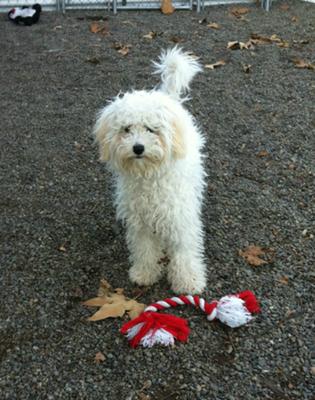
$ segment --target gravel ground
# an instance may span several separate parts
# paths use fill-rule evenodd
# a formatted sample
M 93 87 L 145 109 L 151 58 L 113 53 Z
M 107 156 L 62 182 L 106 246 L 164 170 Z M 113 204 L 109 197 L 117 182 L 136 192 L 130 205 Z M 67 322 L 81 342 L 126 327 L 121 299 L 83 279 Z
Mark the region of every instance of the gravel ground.
M 314 302 L 314 182 L 315 70 L 295 68 L 292 59 L 298 58 L 314 62 L 315 26 L 315 4 L 291 1 L 285 4 L 277 1 L 269 14 L 253 5 L 247 15 L 239 19 L 230 14 L 230 6 L 210 7 L 202 14 L 180 10 L 165 17 L 157 11 L 121 12 L 116 16 L 99 12 L 68 12 L 66 16 L 44 12 L 39 23 L 31 27 L 15 26 L 3 17 L 0 25 L 1 129 L 1 215 L 0 392 L 0 399 L 121 399 L 126 400 L 231 399 L 315 399 Z M 105 277 L 116 287 L 124 287 L 130 296 L 138 290 L 127 280 L 128 259 L 122 228 L 117 226 L 111 199 L 110 177 L 98 160 L 90 135 L 96 112 L 111 96 L 133 87 L 150 88 L 158 82 L 151 74 L 150 60 L 156 58 L 161 50 L 180 40 L 185 49 L 194 51 L 205 65 L 224 59 L 227 65 L 212 71 L 207 69 L 195 79 L 189 107 L 206 134 L 208 184 L 203 211 L 209 283 L 205 298 L 210 299 L 239 290 L 252 289 L 261 301 L 262 313 L 248 326 L 233 330 L 216 323 L 209 324 L 197 311 L 185 309 L 178 313 L 189 318 L 192 331 L 189 343 L 172 348 L 130 349 L 118 331 L 122 323 L 119 319 L 90 323 L 85 320 L 92 313 L 80 303 L 96 293 L 100 278 Z M 250 243 L 275 250 L 273 262 L 253 269 L 237 254 Z M 227 50 L 227 43 L 234 40 L 247 41 L 252 33 L 268 36 L 275 34 L 288 42 L 288 47 L 279 47 L 277 43 L 263 44 L 248 50 Z M 166 280 L 143 292 L 140 299 L 148 304 L 171 294 Z M 105 15 L 109 35 L 93 34 L 88 30 L 92 20 Z M 118 43 L 131 45 L 128 56 L 121 55 L 112 45 Z M 96 365 L 94 358 L 97 352 L 104 353 L 105 361 Z M 219 30 L 210 29 L 205 22 L 216 22 L 222 26 Z M 142 37 L 151 31 L 158 33 L 152 40 Z M 252 64 L 249 74 L 244 72 L 243 64 Z

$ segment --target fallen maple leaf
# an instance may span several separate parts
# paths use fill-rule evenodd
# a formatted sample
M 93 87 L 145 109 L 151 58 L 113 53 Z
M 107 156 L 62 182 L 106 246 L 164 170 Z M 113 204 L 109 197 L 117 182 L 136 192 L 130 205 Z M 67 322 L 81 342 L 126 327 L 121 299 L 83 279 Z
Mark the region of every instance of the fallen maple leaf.
M 315 70 L 315 64 L 310 63 L 301 59 L 294 59 L 293 62 L 295 64 L 296 68 L 305 69 Z
M 109 33 L 109 28 L 107 23 L 105 22 L 101 23 L 103 22 L 97 21 L 93 21 L 90 25 L 90 32 L 95 33 L 101 34 L 104 35 L 108 35 Z
M 232 41 L 228 42 L 227 47 L 227 49 L 234 50 L 250 49 L 254 49 L 253 43 L 250 39 L 249 41 L 245 43 L 246 42 Z
M 126 56 L 129 52 L 129 51 L 132 46 L 128 44 L 126 45 L 119 43 L 115 43 L 112 47 L 119 53 L 124 56 Z
M 254 33 L 252 33 L 250 39 L 251 43 L 256 44 L 266 44 L 275 43 L 280 47 L 286 48 L 289 47 L 289 42 L 280 38 L 278 35 L 274 34 L 269 37 L 268 37 Z
M 255 44 L 261 44 L 272 43 L 272 41 L 270 37 L 268 37 L 254 33 L 252 33 L 250 37 L 250 40 Z
M 94 358 L 95 363 L 98 364 L 99 364 L 105 361 L 106 358 L 105 357 L 103 353 L 101 352 L 97 352 Z
M 264 256 L 269 253 L 274 253 L 273 250 L 262 248 L 259 246 L 254 245 L 250 245 L 245 249 L 238 252 L 239 256 L 243 257 L 248 264 L 252 266 L 259 266 L 270 263 L 271 262 L 273 257 L 269 257 L 267 261 L 259 257 L 260 256 Z
M 207 64 L 206 63 L 205 68 L 213 70 L 216 68 L 220 67 L 226 64 L 227 63 L 223 60 L 220 60 L 215 63 L 213 64 Z
M 207 27 L 218 30 L 219 29 L 221 29 L 221 26 L 217 23 L 211 23 L 207 24 Z
M 230 14 L 231 14 L 237 18 L 241 18 L 245 15 L 250 12 L 250 9 L 246 7 L 234 7 L 229 10 Z
M 131 319 L 133 319 L 142 313 L 145 307 L 145 305 L 136 301 L 136 300 L 127 298 L 123 293 L 123 288 L 112 289 L 111 285 L 104 279 L 102 279 L 100 285 L 97 297 L 90 299 L 82 303 L 83 305 L 93 307 L 100 307 L 100 309 L 90 317 L 87 319 L 90 321 L 98 321 L 103 319 L 110 318 L 122 317 L 126 312 Z

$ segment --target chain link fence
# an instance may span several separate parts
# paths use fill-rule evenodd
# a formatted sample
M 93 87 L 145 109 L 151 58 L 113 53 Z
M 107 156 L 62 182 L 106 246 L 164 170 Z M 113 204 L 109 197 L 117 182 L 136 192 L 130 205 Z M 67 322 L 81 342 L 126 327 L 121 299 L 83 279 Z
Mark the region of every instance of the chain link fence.
M 42 6 L 44 10 L 55 11 L 61 10 L 61 4 L 59 0 L 0 0 L 0 12 L 7 12 L 11 9 L 15 7 L 31 6 L 35 4 L 37 1 Z M 90 0 L 85 0 L 88 1 Z
M 44 10 L 52 11 L 51 10 L 66 12 L 67 10 L 96 9 L 106 9 L 115 13 L 119 12 L 121 10 L 161 9 L 161 0 L 0 0 L 0 12 L 6 12 L 14 7 L 30 6 L 37 2 L 40 3 Z M 252 3 L 256 0 L 173 0 L 173 6 L 177 9 L 186 9 L 190 10 L 195 8 L 198 13 L 206 7 L 206 6 L 241 3 Z M 261 0 L 262 7 L 268 11 L 272 0 Z
M 95 0 L 60 0 L 62 9 L 64 11 L 72 9 L 102 9 L 106 8 L 116 13 L 120 10 L 130 10 L 153 9 L 160 9 L 161 5 L 161 0 Z M 173 0 L 173 6 L 177 9 L 193 9 L 193 0 Z M 202 0 L 194 0 L 199 2 Z

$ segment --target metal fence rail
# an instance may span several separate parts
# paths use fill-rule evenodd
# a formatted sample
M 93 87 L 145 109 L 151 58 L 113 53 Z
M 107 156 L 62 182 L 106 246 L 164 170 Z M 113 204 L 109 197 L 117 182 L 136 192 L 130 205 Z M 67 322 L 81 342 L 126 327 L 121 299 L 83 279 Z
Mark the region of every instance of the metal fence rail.
M 37 2 L 41 4 L 44 10 L 50 11 L 52 10 L 66 12 L 67 10 L 94 9 L 106 9 L 115 13 L 121 10 L 161 9 L 161 0 L 0 0 L 0 12 L 6 12 L 14 7 L 30 6 Z M 194 8 L 199 12 L 207 6 L 242 3 L 254 3 L 255 0 L 173 0 L 173 6 L 177 9 L 186 9 L 190 10 Z M 268 11 L 272 0 L 261 0 L 262 9 L 263 8 Z
M 161 6 L 161 0 L 96 0 L 61 0 L 61 7 L 63 11 L 74 9 L 102 9 L 106 8 L 113 11 L 116 14 L 118 10 L 130 10 L 153 9 L 159 9 Z M 173 6 L 177 9 L 192 9 L 193 5 L 193 0 L 173 0 Z
M 61 10 L 61 5 L 59 1 L 60 0 L 0 0 L 0 12 L 7 12 L 14 7 L 31 6 L 37 2 L 42 6 L 44 10 L 51 11 Z M 88 1 L 90 0 L 85 0 Z

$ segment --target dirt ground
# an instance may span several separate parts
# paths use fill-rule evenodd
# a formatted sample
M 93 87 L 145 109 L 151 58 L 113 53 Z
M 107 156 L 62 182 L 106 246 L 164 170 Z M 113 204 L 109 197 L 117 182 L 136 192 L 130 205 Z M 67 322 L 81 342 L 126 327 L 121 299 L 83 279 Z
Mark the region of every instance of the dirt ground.
M 65 15 L 44 12 L 38 24 L 31 27 L 16 26 L 1 16 L 0 31 L 1 188 L 0 341 L 0 399 L 77 399 L 95 400 L 102 399 L 144 400 L 205 399 L 235 400 L 267 399 L 278 400 L 315 399 L 314 301 L 315 261 L 314 245 L 315 225 L 314 192 L 315 70 L 295 68 L 294 58 L 315 63 L 315 5 L 298 1 L 274 2 L 270 14 L 251 4 L 247 14 L 237 19 L 231 12 L 232 6 L 210 7 L 203 13 L 180 11 L 166 17 L 158 11 L 120 12 L 115 16 L 106 12 L 69 12 Z M 172 348 L 132 349 L 118 332 L 123 320 L 115 319 L 92 323 L 85 320 L 92 313 L 80 303 L 96 294 L 100 278 L 105 277 L 116 287 L 124 287 L 131 297 L 138 291 L 128 280 L 128 259 L 123 230 L 115 221 L 110 177 L 100 162 L 90 134 L 97 112 L 114 94 L 134 88 L 151 88 L 157 84 L 157 76 L 151 76 L 150 60 L 158 58 L 161 48 L 171 47 L 175 42 L 198 55 L 203 66 L 224 59 L 227 64 L 214 70 L 207 69 L 194 80 L 189 107 L 204 131 L 207 141 L 205 150 L 208 181 L 203 213 L 209 284 L 204 296 L 208 300 L 244 289 L 252 289 L 261 301 L 262 313 L 247 326 L 234 330 L 207 321 L 198 311 L 183 309 L 179 314 L 188 318 L 192 331 L 189 342 Z M 272 262 L 258 267 L 249 266 L 237 252 L 251 244 L 274 250 Z M 148 304 L 172 294 L 165 279 L 140 295 L 140 300 Z M 252 33 L 274 38 L 272 42 L 241 50 L 226 49 L 229 41 L 247 42 Z M 106 34 L 89 32 L 90 23 L 104 16 Z M 127 55 L 119 54 L 117 43 L 131 46 Z M 102 352 L 106 359 L 98 365 L 94 360 L 96 352 Z M 220 29 L 212 29 L 206 25 L 212 22 L 220 23 Z M 152 39 L 144 38 L 151 30 L 156 34 Z M 251 65 L 249 72 L 244 72 L 244 65 Z

